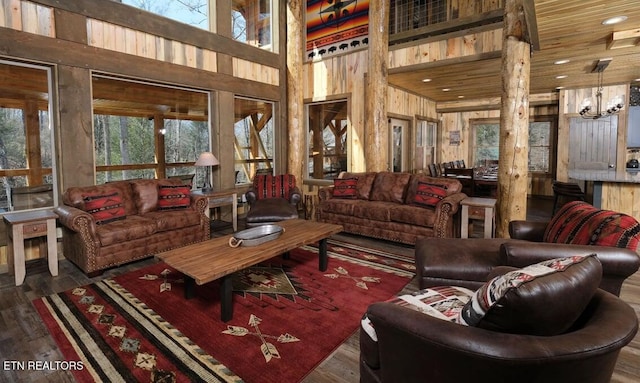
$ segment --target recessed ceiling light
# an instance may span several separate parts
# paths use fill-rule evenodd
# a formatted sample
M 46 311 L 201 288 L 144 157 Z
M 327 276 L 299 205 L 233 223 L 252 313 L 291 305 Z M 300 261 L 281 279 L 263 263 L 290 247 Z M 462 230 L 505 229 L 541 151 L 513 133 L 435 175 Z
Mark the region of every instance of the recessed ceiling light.
M 558 79 L 563 79 L 568 77 L 568 75 L 559 75 L 554 78 Z
M 464 95 L 460 95 L 459 94 L 458 99 L 461 99 L 465 97 Z
M 568 59 L 560 59 L 562 60 L 558 60 L 554 62 L 555 65 L 559 65 L 568 63 L 569 62 L 571 61 Z
M 602 21 L 602 25 L 611 25 L 619 23 L 624 21 L 627 20 L 627 16 L 616 16 L 604 20 Z
M 554 89 L 559 90 L 566 88 L 562 86 L 559 86 Z
M 433 80 L 429 78 L 425 78 L 421 81 L 427 83 L 425 82 L 430 82 Z
M 638 78 L 633 81 L 640 81 L 640 78 Z
M 443 88 L 442 91 L 447 92 L 451 90 L 450 88 Z

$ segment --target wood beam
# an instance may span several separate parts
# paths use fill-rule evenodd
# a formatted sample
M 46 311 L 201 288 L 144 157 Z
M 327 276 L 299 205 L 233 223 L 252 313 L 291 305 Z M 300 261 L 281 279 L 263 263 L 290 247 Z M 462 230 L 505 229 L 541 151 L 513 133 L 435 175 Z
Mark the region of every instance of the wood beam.
M 287 51 L 286 55 L 287 77 L 287 131 L 288 135 L 287 158 L 287 172 L 294 175 L 300 184 L 306 174 L 305 168 L 306 164 L 305 157 L 307 156 L 305 143 L 306 135 L 306 125 L 304 121 L 303 70 L 304 59 L 303 54 L 303 38 L 305 29 L 303 27 L 303 10 L 304 6 L 302 0 L 286 0 L 287 22 Z
M 369 18 L 369 49 L 365 104 L 365 158 L 367 171 L 384 171 L 389 169 L 389 137 L 387 117 L 388 64 L 388 33 L 390 0 L 370 1 Z
M 491 98 L 468 100 L 454 101 L 440 102 L 436 104 L 436 112 L 441 113 L 453 113 L 469 111 L 492 110 L 496 110 L 501 109 L 501 97 L 493 97 Z M 545 93 L 543 94 L 534 94 L 529 96 L 529 106 L 558 105 L 559 97 L 559 93 Z
M 525 0 L 506 0 L 505 7 L 501 76 L 502 80 L 502 106 L 500 112 L 500 127 L 497 216 L 496 225 L 496 236 L 502 238 L 508 238 L 508 227 L 510 220 L 526 220 L 526 212 L 528 181 L 528 135 L 529 113 L 529 87 L 531 46 L 526 40 L 526 23 L 523 10 Z

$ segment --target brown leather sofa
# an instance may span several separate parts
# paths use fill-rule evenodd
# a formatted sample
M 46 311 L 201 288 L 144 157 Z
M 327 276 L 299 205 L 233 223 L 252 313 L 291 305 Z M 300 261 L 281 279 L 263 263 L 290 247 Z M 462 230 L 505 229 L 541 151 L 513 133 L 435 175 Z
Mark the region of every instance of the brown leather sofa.
M 141 180 L 118 181 L 100 185 L 68 188 L 63 195 L 63 204 L 55 209 L 62 227 L 63 235 L 62 240 L 64 256 L 90 276 L 98 275 L 105 269 L 148 257 L 159 252 L 208 239 L 210 235 L 210 221 L 205 214 L 208 204 L 206 197 L 198 197 L 185 194 L 187 199 L 181 208 L 159 209 L 159 191 L 182 185 L 182 181 L 178 179 L 139 179 Z M 88 212 L 88 198 L 115 194 L 123 209 L 117 219 L 98 224 L 95 216 Z
M 414 244 L 419 237 L 436 237 L 451 238 L 459 235 L 459 202 L 467 196 L 461 192 L 462 186 L 458 180 L 447 178 L 436 178 L 421 174 L 385 172 L 349 173 L 345 172 L 340 175 L 340 180 L 354 180 L 352 193 L 336 193 L 336 186 L 321 188 L 318 193 L 319 201 L 316 211 L 317 221 L 342 225 L 345 232 L 409 244 Z M 436 189 L 439 194 L 434 197 L 435 192 L 429 191 L 425 188 Z

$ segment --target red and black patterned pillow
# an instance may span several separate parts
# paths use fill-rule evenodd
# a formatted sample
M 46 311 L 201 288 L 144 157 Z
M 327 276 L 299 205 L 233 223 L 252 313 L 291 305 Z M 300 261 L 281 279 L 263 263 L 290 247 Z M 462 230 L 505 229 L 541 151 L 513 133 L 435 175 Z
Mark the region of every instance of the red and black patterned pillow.
M 333 197 L 337 198 L 350 199 L 357 199 L 357 188 L 358 178 L 346 178 L 340 179 L 338 178 L 334 180 Z
M 627 248 L 636 251 L 640 243 L 640 225 L 636 219 L 628 215 L 608 210 L 602 210 L 582 201 L 574 201 L 566 204 L 556 213 L 547 226 L 543 239 L 544 242 L 586 245 L 592 245 Z
M 584 256 L 577 256 L 548 260 L 503 274 L 492 279 L 479 288 L 461 312 L 458 323 L 482 328 L 492 331 L 530 335 L 549 336 L 563 333 L 570 328 L 586 308 L 600 284 L 602 276 L 602 266 L 595 254 Z
M 191 200 L 190 196 L 191 188 L 189 185 L 159 185 L 158 194 L 158 210 L 169 210 L 184 209 L 191 206 Z
M 267 175 L 255 175 L 253 182 L 253 186 L 257 199 L 268 198 L 283 198 L 289 200 L 291 191 L 295 188 L 296 184 L 295 176 L 290 174 L 275 175 Z
M 97 225 L 104 224 L 118 220 L 122 220 L 126 218 L 126 213 L 124 207 L 122 198 L 118 192 L 114 190 L 110 190 L 99 194 L 89 194 L 83 195 L 84 207 L 85 211 L 92 215 Z
M 415 196 L 413 204 L 421 206 L 431 207 L 435 207 L 439 202 L 447 196 L 447 189 L 441 185 L 437 185 L 425 182 L 418 182 Z

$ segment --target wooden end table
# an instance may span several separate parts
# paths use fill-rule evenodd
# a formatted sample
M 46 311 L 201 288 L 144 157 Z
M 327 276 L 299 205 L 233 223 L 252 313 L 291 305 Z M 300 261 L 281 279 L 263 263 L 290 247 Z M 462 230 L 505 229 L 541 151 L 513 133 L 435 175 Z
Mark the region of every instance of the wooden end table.
M 290 251 L 299 247 L 319 241 L 319 271 L 326 271 L 328 266 L 327 243 L 326 238 L 343 230 L 342 226 L 305 220 L 295 219 L 275 223 L 286 230 L 280 237 L 256 246 L 231 248 L 229 244 L 231 235 L 212 239 L 157 254 L 158 258 L 185 275 L 185 298 L 189 300 L 193 296 L 195 284 L 202 285 L 219 279 L 221 284 L 220 292 L 221 298 L 221 320 L 226 322 L 232 319 L 233 315 L 232 292 L 232 273 L 241 270 Z
M 234 189 L 227 190 L 223 190 L 207 192 L 202 192 L 201 190 L 193 191 L 192 193 L 193 195 L 204 196 L 208 199 L 208 207 L 205 213 L 210 218 L 210 209 L 218 207 L 231 205 L 232 209 L 232 218 L 233 232 L 237 231 L 238 226 L 237 221 L 238 214 L 237 213 L 237 191 Z
M 496 199 L 472 197 L 463 199 L 460 203 L 462 207 L 461 218 L 461 238 L 468 238 L 469 219 L 484 219 L 484 238 L 494 238 L 495 209 Z M 471 214 L 469 209 L 473 210 Z
M 58 217 L 53 211 L 47 210 L 38 210 L 36 211 L 29 211 L 9 213 L 3 216 L 4 221 L 8 226 L 7 234 L 8 236 L 8 254 L 7 254 L 9 273 L 15 274 L 15 281 L 16 287 L 23 284 L 26 274 L 24 240 L 32 238 L 46 237 L 46 246 L 40 246 L 41 255 L 46 251 L 49 269 L 52 276 L 58 276 L 58 264 L 56 238 L 56 220 Z

